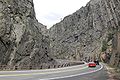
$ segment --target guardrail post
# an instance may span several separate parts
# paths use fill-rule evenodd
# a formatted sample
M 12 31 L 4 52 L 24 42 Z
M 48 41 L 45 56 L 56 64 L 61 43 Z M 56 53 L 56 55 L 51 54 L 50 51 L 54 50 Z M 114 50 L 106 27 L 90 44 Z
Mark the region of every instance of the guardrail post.
M 50 65 L 48 65 L 48 69 L 50 69 Z
M 30 71 L 32 68 L 32 66 L 29 66 Z
M 59 64 L 58 67 L 59 69 Z
M 54 68 L 57 66 L 53 65 L 53 69 Z
M 15 70 L 17 70 L 17 66 L 15 66 Z
M 41 64 L 40 69 L 42 69 L 42 65 Z

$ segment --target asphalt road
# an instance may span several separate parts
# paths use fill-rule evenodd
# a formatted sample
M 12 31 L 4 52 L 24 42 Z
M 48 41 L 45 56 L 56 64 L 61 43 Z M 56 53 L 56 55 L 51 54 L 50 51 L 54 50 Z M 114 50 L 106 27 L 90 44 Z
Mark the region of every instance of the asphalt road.
M 89 68 L 88 69 L 87 64 L 85 64 L 83 65 L 74 66 L 68 67 L 55 69 L 43 70 L 39 70 L 23 71 L 4 71 L 0 72 L 0 80 L 107 80 L 108 78 L 107 72 L 105 68 L 104 69 L 103 65 L 100 65 L 94 68 Z
M 72 77 L 65 78 L 57 79 L 53 79 L 56 80 L 109 80 L 109 76 L 108 75 L 105 67 L 101 70 L 93 73 L 82 75 L 80 75 Z

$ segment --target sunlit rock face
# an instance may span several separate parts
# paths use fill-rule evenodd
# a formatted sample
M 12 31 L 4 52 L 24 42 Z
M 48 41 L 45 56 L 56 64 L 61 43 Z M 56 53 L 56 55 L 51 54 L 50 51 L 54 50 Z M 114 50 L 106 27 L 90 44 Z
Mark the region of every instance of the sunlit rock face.
M 13 66 L 17 65 L 21 67 L 24 66 L 35 65 L 39 65 L 43 63 L 47 63 L 51 64 L 55 62 L 54 61 L 49 55 L 50 51 L 49 45 L 50 47 L 50 43 L 49 38 L 48 36 L 44 36 L 43 29 L 46 27 L 40 23 L 36 20 L 34 9 L 33 0 L 0 0 L 0 65 L 4 65 Z
M 120 32 L 116 32 L 116 34 L 114 36 L 112 44 L 113 46 L 112 54 L 110 60 L 111 61 L 109 61 L 111 66 L 119 67 L 120 69 Z M 120 28 L 120 25 L 119 26 Z
M 101 50 L 103 40 L 109 41 L 108 40 L 108 34 L 113 33 L 113 34 L 116 32 L 114 32 L 120 25 L 120 1 L 118 0 L 91 0 L 86 6 L 81 8 L 74 13 L 65 17 L 62 21 L 52 26 L 54 27 L 50 28 L 49 32 L 51 40 L 51 53 L 55 58 L 59 58 L 75 60 L 85 60 L 83 59 L 91 60 L 94 58 L 96 58 L 100 56 Z
M 111 25 L 115 25 L 113 26 L 118 27 L 114 30 L 113 31 L 115 32 L 112 40 L 112 46 L 113 50 L 112 48 L 112 54 L 110 59 L 110 63 L 112 66 L 119 67 L 120 69 L 120 1 L 118 0 L 111 0 L 113 1 L 109 1 L 109 3 L 111 7 L 112 14 L 113 18 L 111 24 Z

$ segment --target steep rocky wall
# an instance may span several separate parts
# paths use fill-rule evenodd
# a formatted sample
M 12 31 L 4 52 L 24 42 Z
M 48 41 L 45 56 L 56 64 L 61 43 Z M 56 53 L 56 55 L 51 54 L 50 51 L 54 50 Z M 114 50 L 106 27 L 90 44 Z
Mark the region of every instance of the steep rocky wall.
M 110 34 L 114 34 L 115 28 L 116 30 L 119 25 L 119 13 L 120 7 L 119 5 L 120 1 L 118 0 L 91 0 L 86 6 L 81 8 L 74 13 L 65 17 L 62 21 L 54 25 L 53 26 L 53 27 L 49 29 L 50 39 L 51 37 L 51 53 L 54 57 L 59 58 L 70 59 L 74 59 L 81 60 L 85 59 L 89 60 L 94 58 L 95 57 L 99 57 L 99 55 L 101 52 L 102 44 L 103 40 L 109 41 L 108 40 L 108 35 Z
M 106 62 L 112 66 L 119 67 L 120 67 L 120 1 L 118 0 L 106 0 L 106 4 L 109 6 L 107 6 L 109 10 L 109 14 L 110 14 L 112 15 L 108 17 L 112 19 L 107 23 L 109 24 L 108 29 L 109 32 L 113 34 L 110 38 L 110 36 L 111 35 L 107 36 L 108 41 L 107 39 L 107 50 L 105 52 L 106 56 L 105 54 L 106 59 L 105 57 L 105 62 Z
M 112 44 L 113 44 L 113 48 L 112 53 L 113 53 L 110 59 L 110 64 L 117 67 L 120 67 L 120 1 L 119 0 L 115 0 L 114 2 L 114 4 L 115 2 L 114 11 L 116 15 L 116 20 L 117 24 L 116 22 L 117 26 L 116 33 L 115 33 Z
M 120 69 L 120 32 L 116 32 L 113 39 L 112 44 L 113 45 L 112 48 L 113 46 L 112 50 L 112 54 L 110 58 L 109 62 L 111 66 L 119 67 Z
M 16 65 L 21 67 L 23 66 L 27 66 L 31 65 L 36 66 L 44 63 L 51 64 L 55 62 L 49 55 L 50 51 L 50 47 L 49 49 L 50 44 L 49 37 L 43 35 L 42 30 L 45 26 L 37 22 L 35 15 L 34 9 L 33 0 L 0 0 L 0 65 L 7 65 L 12 67 Z

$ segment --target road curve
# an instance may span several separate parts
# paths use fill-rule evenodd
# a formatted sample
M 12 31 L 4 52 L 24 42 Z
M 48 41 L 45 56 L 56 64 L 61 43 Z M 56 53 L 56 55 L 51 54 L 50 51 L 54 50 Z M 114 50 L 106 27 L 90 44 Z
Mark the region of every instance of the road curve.
M 0 80 L 88 80 L 88 79 L 84 79 L 84 77 L 86 77 L 88 75 L 88 78 L 90 75 L 93 75 L 94 78 L 94 73 L 96 76 L 102 76 L 97 74 L 98 72 L 99 74 L 103 72 L 104 73 L 105 70 L 103 69 L 103 65 L 99 65 L 99 66 L 97 66 L 96 68 L 88 68 L 87 64 L 84 64 L 84 65 L 77 65 L 77 66 L 65 67 L 66 68 L 48 69 L 48 70 L 46 69 L 46 70 L 29 70 L 29 71 L 2 71 L 2 72 L 0 72 Z M 107 80 L 107 79 L 101 79 L 101 80 Z M 94 80 L 94 79 L 89 79 L 89 80 Z M 97 80 L 96 78 L 95 80 Z M 82 79 L 83 76 L 83 79 Z M 96 74 L 97 74 L 97 75 Z M 107 78 L 107 77 L 106 77 Z M 98 80 L 99 80 L 99 79 Z
M 108 74 L 107 71 L 106 67 L 103 66 L 103 68 L 98 70 L 99 71 L 96 71 L 92 73 L 87 72 L 89 73 L 87 74 L 81 75 L 77 75 L 75 76 L 62 78 L 58 79 L 53 79 L 56 80 L 113 80 L 111 79 L 110 79 Z

